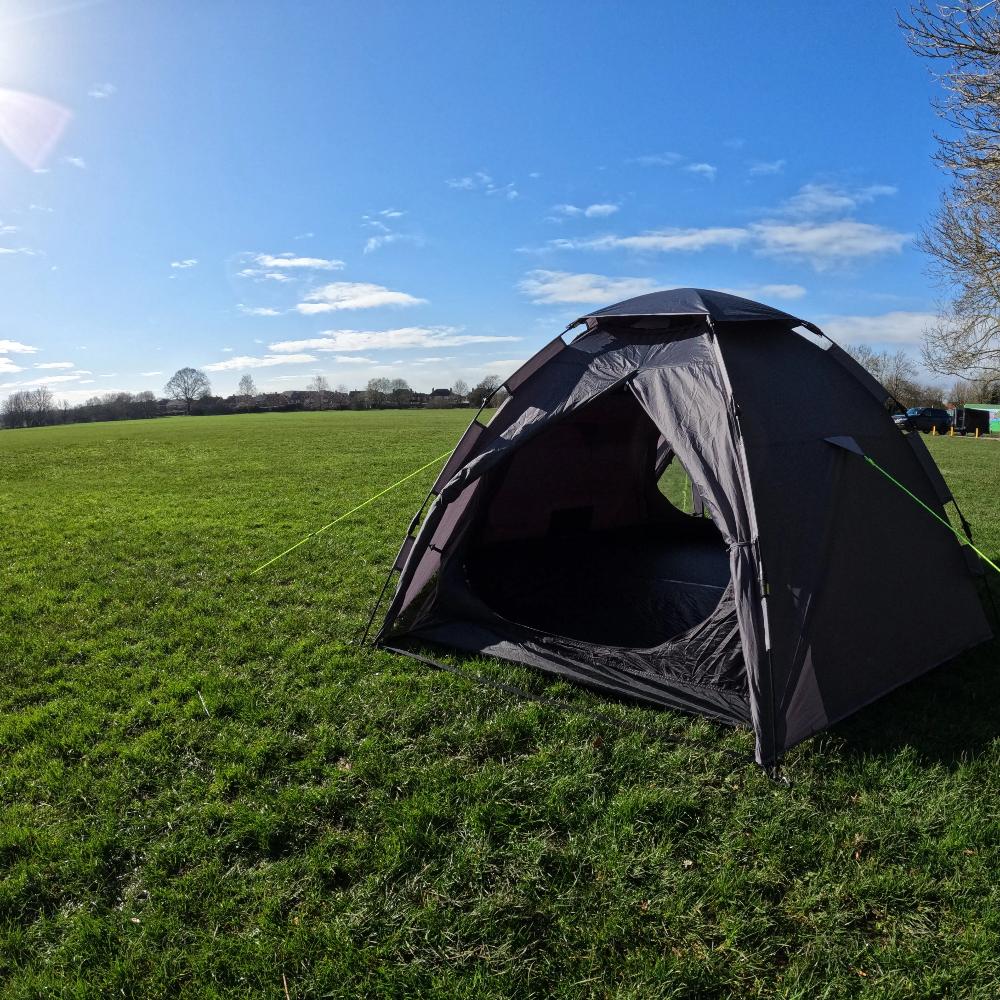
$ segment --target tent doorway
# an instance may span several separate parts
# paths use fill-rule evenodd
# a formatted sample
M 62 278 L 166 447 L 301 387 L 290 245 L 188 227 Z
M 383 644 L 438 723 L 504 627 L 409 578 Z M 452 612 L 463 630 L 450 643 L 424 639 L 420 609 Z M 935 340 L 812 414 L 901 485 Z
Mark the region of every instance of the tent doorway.
M 663 645 L 706 621 L 718 607 L 731 582 L 728 552 L 713 520 L 693 515 L 690 479 L 632 393 L 624 385 L 552 424 L 490 475 L 467 549 L 465 564 L 470 589 L 491 611 L 508 621 L 543 633 L 603 646 L 649 648 Z

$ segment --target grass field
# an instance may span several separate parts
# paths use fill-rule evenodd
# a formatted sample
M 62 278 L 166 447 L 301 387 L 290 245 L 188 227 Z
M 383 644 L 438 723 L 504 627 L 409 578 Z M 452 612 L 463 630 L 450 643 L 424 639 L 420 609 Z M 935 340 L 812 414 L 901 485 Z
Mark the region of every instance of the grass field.
M 521 669 L 504 669 L 518 684 L 606 711 L 622 725 L 510 698 L 401 658 L 350 645 L 434 471 L 427 472 L 253 578 L 248 570 L 455 443 L 468 413 L 426 411 L 255 415 L 48 428 L 0 434 L 0 582 L 0 994 L 15 997 L 275 997 L 404 997 L 994 997 L 1000 987 L 1000 645 L 982 646 L 790 753 L 791 791 L 714 751 L 751 748 L 751 736 L 685 717 L 611 704 Z M 1000 555 L 1000 443 L 944 438 L 929 444 L 990 556 Z M 693 742 L 677 748 L 642 736 L 627 724 L 648 724 Z

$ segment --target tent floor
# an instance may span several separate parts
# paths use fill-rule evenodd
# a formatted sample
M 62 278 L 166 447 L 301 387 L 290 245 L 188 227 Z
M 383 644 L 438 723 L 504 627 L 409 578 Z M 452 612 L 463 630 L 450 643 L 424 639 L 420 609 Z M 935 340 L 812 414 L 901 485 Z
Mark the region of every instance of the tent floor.
M 710 521 L 698 519 L 680 537 L 676 525 L 647 525 L 632 529 L 499 543 L 474 549 L 466 563 L 470 586 L 479 599 L 506 620 L 549 634 L 602 645 L 636 648 L 657 647 L 710 617 L 730 580 L 729 558 L 721 538 Z

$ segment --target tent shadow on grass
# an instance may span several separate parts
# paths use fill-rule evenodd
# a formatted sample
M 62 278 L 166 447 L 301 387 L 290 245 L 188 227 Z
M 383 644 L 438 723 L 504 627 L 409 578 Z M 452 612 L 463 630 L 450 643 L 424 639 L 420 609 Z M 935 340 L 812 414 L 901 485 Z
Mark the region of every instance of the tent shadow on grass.
M 913 747 L 926 762 L 954 766 L 983 754 L 1000 735 L 1000 626 L 985 590 L 986 581 L 981 584 L 985 612 L 995 634 L 994 639 L 975 648 L 904 686 L 836 726 L 833 731 L 842 742 L 846 756 L 891 756 L 906 747 Z M 1000 578 L 989 581 L 994 603 L 1000 610 Z

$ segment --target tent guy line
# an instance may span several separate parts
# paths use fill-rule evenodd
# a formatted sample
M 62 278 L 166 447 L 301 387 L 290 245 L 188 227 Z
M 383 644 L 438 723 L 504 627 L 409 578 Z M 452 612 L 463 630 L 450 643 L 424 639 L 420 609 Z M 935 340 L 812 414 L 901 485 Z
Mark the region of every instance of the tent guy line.
M 869 456 L 863 455 L 866 462 L 872 466 L 910 497 L 938 521 L 957 536 L 961 544 L 966 544 L 986 563 L 1000 574 L 1000 567 L 988 557 L 970 540 L 964 539 L 957 529 L 947 521 L 942 518 Z
M 449 448 L 447 451 L 407 475 L 398 481 L 336 518 L 332 521 L 306 536 L 296 543 L 252 571 L 249 575 L 254 576 L 293 551 L 311 539 L 395 489 L 422 472 L 451 455 L 453 449 Z

